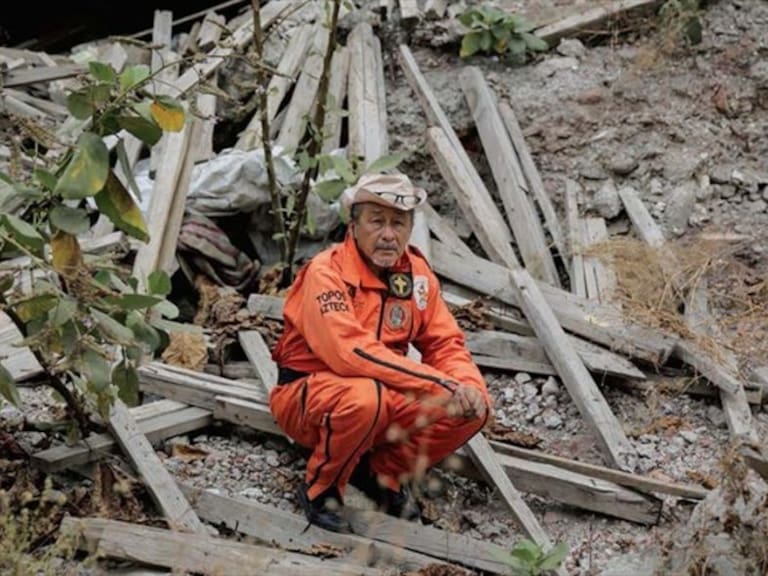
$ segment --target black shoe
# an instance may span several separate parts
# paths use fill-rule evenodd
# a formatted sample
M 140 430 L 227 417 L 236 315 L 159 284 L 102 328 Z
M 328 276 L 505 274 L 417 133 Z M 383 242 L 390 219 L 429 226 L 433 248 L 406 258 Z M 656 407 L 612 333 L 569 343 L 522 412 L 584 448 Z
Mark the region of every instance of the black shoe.
M 412 521 L 421 518 L 421 510 L 416 500 L 406 486 L 401 486 L 400 491 L 394 491 L 380 485 L 370 469 L 368 453 L 361 458 L 350 479 L 349 483 L 357 488 L 377 504 L 377 509 L 390 515 Z
M 327 490 L 313 500 L 309 500 L 307 493 L 307 485 L 302 483 L 297 490 L 297 494 L 299 502 L 310 524 L 315 525 L 327 530 L 339 533 L 352 533 L 352 528 L 349 522 L 345 520 L 339 515 L 338 511 L 341 507 L 341 499 L 337 489 L 333 487 Z

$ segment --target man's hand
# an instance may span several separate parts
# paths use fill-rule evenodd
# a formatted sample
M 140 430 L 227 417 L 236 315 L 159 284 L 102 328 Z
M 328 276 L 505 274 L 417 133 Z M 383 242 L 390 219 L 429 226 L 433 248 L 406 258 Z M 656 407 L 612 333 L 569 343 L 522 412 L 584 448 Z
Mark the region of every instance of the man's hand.
M 483 394 L 476 388 L 466 385 L 458 385 L 448 406 L 448 413 L 455 416 L 461 416 L 467 419 L 476 418 L 485 418 L 488 408 Z

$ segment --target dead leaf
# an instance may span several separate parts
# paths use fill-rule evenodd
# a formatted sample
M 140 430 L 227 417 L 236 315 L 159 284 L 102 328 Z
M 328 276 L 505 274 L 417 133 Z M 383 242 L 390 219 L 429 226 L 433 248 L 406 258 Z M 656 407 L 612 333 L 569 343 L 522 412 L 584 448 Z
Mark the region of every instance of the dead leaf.
M 169 332 L 170 344 L 162 353 L 162 360 L 169 364 L 197 371 L 202 372 L 208 359 L 207 347 L 203 334 L 199 333 L 181 332 Z
M 346 553 L 343 548 L 331 544 L 321 543 L 317 543 L 312 545 L 309 551 L 310 554 L 324 559 L 335 558 L 342 556 Z
M 703 473 L 698 470 L 688 470 L 685 475 L 693 482 L 701 485 L 708 489 L 715 489 L 718 485 L 718 481 L 711 475 Z
M 453 314 L 462 329 L 472 331 L 493 329 L 493 325 L 487 318 L 487 307 L 484 301 L 479 298 L 463 306 L 454 306 L 450 307 Z
M 64 276 L 71 276 L 76 272 L 82 261 L 81 250 L 76 236 L 67 233 L 60 230 L 53 235 L 51 241 L 52 259 L 52 263 L 55 270 Z
M 469 576 L 470 573 L 458 567 L 447 564 L 436 564 L 431 564 L 417 571 L 408 572 L 403 574 L 403 576 Z
M 171 456 L 184 462 L 189 462 L 206 458 L 210 454 L 206 450 L 180 443 L 173 444 Z
M 442 514 L 436 503 L 433 501 L 426 500 L 421 502 L 422 510 L 421 517 L 429 523 L 434 523 L 440 518 Z
M 722 85 L 716 85 L 714 93 L 712 97 L 712 101 L 718 111 L 723 114 L 727 116 L 731 113 L 730 112 L 727 89 Z
M 491 439 L 526 448 L 532 448 L 536 447 L 542 442 L 541 438 L 533 434 L 519 431 L 502 425 L 498 423 L 494 423 L 492 427 L 488 430 L 487 435 Z

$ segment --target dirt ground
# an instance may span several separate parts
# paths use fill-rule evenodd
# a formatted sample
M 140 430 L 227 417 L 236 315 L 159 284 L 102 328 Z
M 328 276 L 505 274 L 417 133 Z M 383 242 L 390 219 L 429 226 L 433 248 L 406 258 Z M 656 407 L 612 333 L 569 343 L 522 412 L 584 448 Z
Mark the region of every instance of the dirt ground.
M 744 369 L 768 364 L 768 283 L 768 43 L 768 3 L 758 0 L 723 0 L 710 3 L 702 15 L 703 41 L 695 46 L 663 50 L 663 33 L 644 19 L 610 24 L 584 41 L 570 40 L 523 66 L 511 66 L 494 57 L 477 56 L 462 62 L 457 46 L 438 25 L 425 21 L 409 32 L 383 27 L 390 148 L 408 154 L 401 168 L 430 192 L 432 204 L 467 238 L 470 232 L 426 148 L 425 117 L 396 60 L 397 41 L 409 40 L 419 66 L 492 192 L 494 184 L 457 78 L 458 71 L 467 64 L 480 68 L 499 97 L 514 109 L 547 188 L 561 217 L 564 178 L 575 179 L 584 189 L 584 205 L 597 211 L 593 196 L 611 178 L 617 187 L 632 186 L 664 227 L 672 248 L 709 243 L 700 264 L 709 285 L 713 308 Z M 680 394 L 638 394 L 603 385 L 605 396 L 640 455 L 638 472 L 670 481 L 719 483 L 730 437 L 719 402 Z M 202 433 L 173 440 L 161 454 L 170 470 L 180 479 L 227 494 L 237 494 L 296 512 L 294 491 L 306 461 L 287 442 L 220 424 Z M 580 576 L 604 574 L 615 557 L 656 549 L 673 540 L 690 518 L 692 503 L 666 498 L 658 525 L 649 527 L 577 510 L 534 495 L 525 498 L 553 540 L 568 543 L 567 573 Z M 538 438 L 543 451 L 602 464 L 594 439 L 562 386 L 555 379 L 487 372 L 487 381 L 496 401 L 496 418 L 501 424 Z M 441 469 L 433 471 L 432 491 L 424 497 L 430 519 L 437 526 L 510 547 L 523 536 L 497 496 L 486 485 Z M 503 7 L 546 18 L 570 2 L 502 1 Z M 628 219 L 622 211 L 608 220 L 612 240 L 633 238 Z M 208 454 L 194 459 L 168 456 L 172 442 L 190 444 Z M 768 411 L 754 408 L 754 423 L 762 439 L 768 435 Z M 646 367 L 652 380 L 684 380 L 690 376 L 674 369 L 656 373 Z M 24 400 L 38 407 L 47 402 L 43 392 L 24 389 Z M 632 262 L 622 261 L 619 268 L 631 267 Z M 41 439 L 22 435 L 28 443 Z

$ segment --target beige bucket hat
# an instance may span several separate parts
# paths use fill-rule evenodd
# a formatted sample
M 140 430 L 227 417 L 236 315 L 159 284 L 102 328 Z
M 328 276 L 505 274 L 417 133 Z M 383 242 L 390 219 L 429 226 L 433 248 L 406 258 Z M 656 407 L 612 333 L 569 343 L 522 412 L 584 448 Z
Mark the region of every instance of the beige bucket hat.
M 371 202 L 404 211 L 412 211 L 427 201 L 427 194 L 425 190 L 415 186 L 405 174 L 367 174 L 362 176 L 355 185 L 346 189 L 341 196 L 342 207 L 348 212 L 353 204 Z

